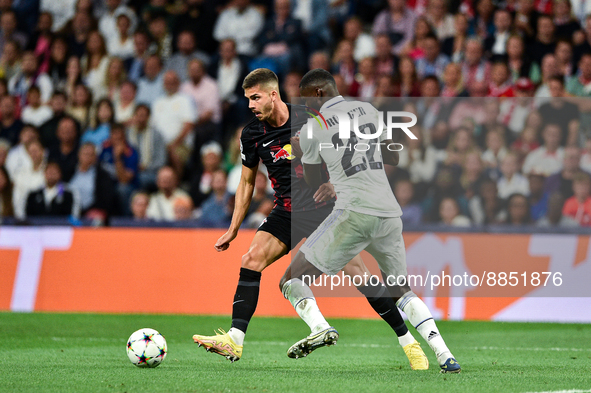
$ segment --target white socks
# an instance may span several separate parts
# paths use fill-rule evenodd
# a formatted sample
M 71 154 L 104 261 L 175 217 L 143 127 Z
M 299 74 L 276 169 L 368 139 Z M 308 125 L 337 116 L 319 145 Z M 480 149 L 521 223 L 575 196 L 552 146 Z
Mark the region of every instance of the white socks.
M 287 281 L 282 288 L 282 292 L 284 296 L 292 305 L 302 320 L 310 327 L 312 334 L 330 327 L 320 311 L 314 298 L 314 295 L 309 287 L 299 279 L 295 278 Z
M 406 335 L 400 336 L 398 338 L 400 344 L 403 348 L 408 345 L 413 343 L 416 341 L 415 339 L 410 332 L 411 331 L 407 331 Z
M 244 341 L 245 333 L 242 331 L 236 328 L 232 327 L 228 332 L 229 335 L 236 344 L 242 346 Z
M 441 336 L 430 311 L 423 301 L 411 291 L 403 295 L 397 302 L 397 306 L 405 312 L 409 320 L 435 353 L 439 364 L 443 364 L 452 355 Z

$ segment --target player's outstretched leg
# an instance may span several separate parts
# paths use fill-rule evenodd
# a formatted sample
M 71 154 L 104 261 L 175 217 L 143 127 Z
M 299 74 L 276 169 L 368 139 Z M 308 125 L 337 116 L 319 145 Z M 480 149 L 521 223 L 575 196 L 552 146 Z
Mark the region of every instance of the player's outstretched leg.
M 443 373 L 459 373 L 462 369 L 446 345 L 426 304 L 411 291 L 404 294 L 397 302 L 397 306 L 405 312 L 412 324 L 426 341 L 435 353 L 439 364 Z
M 282 285 L 282 292 L 285 298 L 289 300 L 300 317 L 307 323 L 311 330 L 310 335 L 291 346 L 287 352 L 288 357 L 298 359 L 296 358 L 304 357 L 316 349 L 324 346 L 336 344 L 339 336 L 337 331 L 334 327 L 330 326 L 323 316 L 318 307 L 311 289 L 297 277 L 289 280 Z
M 193 341 L 210 352 L 216 353 L 225 357 L 232 362 L 239 360 L 242 355 L 245 334 L 249 323 L 256 309 L 258 301 L 262 270 L 281 256 L 285 254 L 287 247 L 273 236 L 266 232 L 259 231 L 255 236 L 250 249 L 243 257 L 238 283 L 234 298 L 232 314 L 232 323 L 231 328 L 227 333 L 221 329 L 213 336 L 193 335 Z
M 415 339 L 409 331 L 394 301 L 391 297 L 387 288 L 377 279 L 373 279 L 371 273 L 367 268 L 359 255 L 358 255 L 347 264 L 343 270 L 345 274 L 352 278 L 353 282 L 361 282 L 365 284 L 356 287 L 366 298 L 371 306 L 382 319 L 390 325 L 398 337 L 398 340 L 406 355 L 413 370 L 427 370 L 429 366 L 429 362 L 420 345 Z M 353 278 L 357 276 L 364 278 L 360 281 Z

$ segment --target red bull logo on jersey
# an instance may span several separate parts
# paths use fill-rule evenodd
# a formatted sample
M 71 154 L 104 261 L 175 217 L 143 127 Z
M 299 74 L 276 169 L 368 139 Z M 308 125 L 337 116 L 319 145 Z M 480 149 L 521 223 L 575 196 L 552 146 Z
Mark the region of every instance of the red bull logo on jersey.
M 291 144 L 287 144 L 275 152 L 271 151 L 271 154 L 273 158 L 273 162 L 276 162 L 280 160 L 280 159 L 284 159 L 291 160 L 295 158 L 292 154 Z

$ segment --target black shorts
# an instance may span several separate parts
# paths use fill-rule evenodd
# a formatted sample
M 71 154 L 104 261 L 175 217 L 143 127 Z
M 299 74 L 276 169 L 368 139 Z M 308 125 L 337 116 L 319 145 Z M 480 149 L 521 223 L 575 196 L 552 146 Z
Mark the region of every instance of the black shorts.
M 259 227 L 258 230 L 268 232 L 282 242 L 291 250 L 304 238 L 306 238 L 315 231 L 324 220 L 333 210 L 333 205 L 328 205 L 320 208 L 308 211 L 296 212 L 293 213 L 282 210 L 274 209 L 272 211 Z

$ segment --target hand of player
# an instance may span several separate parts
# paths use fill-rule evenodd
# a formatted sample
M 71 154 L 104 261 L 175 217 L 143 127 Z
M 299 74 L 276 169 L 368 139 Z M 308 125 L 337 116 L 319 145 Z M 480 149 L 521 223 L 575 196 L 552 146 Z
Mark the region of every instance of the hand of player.
M 236 234 L 232 232 L 228 231 L 225 234 L 220 237 L 214 246 L 217 251 L 219 252 L 224 251 L 228 249 L 230 245 L 230 243 L 236 236 Z
M 322 184 L 319 188 L 315 193 L 313 197 L 316 203 L 317 202 L 321 202 L 329 200 L 335 197 L 336 195 L 333 185 L 329 182 Z
M 296 158 L 300 158 L 303 156 L 303 152 L 301 149 L 299 141 L 301 139 L 298 137 L 292 137 L 291 136 L 290 141 L 292 148 L 292 156 L 293 154 Z

